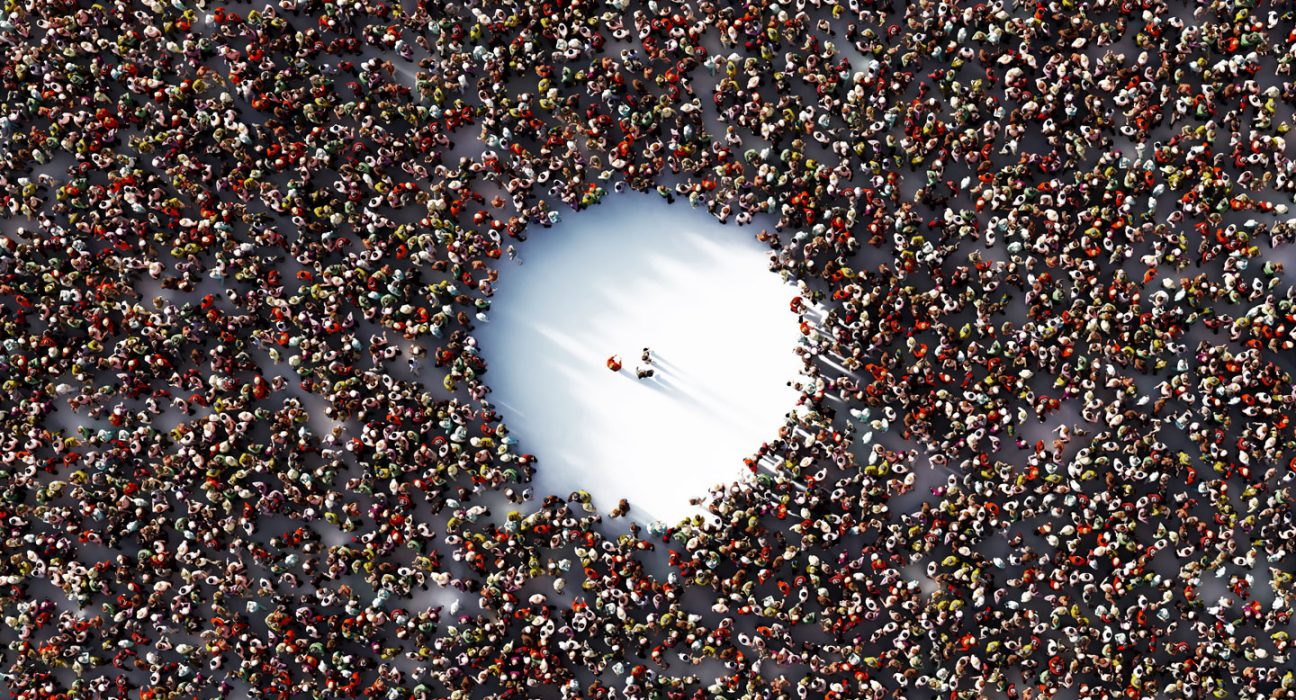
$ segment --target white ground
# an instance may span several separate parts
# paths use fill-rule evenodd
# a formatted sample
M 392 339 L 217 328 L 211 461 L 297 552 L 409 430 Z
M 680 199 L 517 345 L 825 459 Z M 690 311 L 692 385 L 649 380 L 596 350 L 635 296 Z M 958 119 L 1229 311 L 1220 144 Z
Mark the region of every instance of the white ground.
M 565 495 L 580 487 L 590 492 L 601 509 L 611 509 L 620 497 L 629 499 L 635 520 L 672 522 L 698 511 L 688 504 L 714 484 L 739 479 L 746 470 L 742 460 L 774 436 L 786 413 L 794 409 L 797 393 L 786 384 L 797 377 L 797 321 L 788 304 L 797 291 L 768 270 L 768 252 L 753 238 L 754 228 L 720 224 L 707 213 L 681 202 L 668 205 L 654 195 L 622 194 L 584 212 L 564 211 L 564 220 L 549 230 L 531 228 L 529 240 L 518 246 L 520 262 L 504 259 L 491 312 L 475 333 L 490 368 L 485 380 L 495 390 L 491 397 L 524 451 L 538 456 L 535 493 Z M 645 345 L 652 349 L 657 376 L 638 380 L 634 371 Z M 625 365 L 618 374 L 607 369 L 606 359 L 616 353 Z

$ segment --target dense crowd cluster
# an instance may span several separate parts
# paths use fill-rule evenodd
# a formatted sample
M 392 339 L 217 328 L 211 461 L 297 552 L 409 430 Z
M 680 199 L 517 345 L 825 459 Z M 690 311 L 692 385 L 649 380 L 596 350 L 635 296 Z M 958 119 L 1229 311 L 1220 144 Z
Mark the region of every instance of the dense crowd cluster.
M 1286 155 L 1296 98 L 1296 15 L 1290 2 L 1121 0 L 777 0 L 504 0 L 275 0 L 269 4 L 191 0 L 6 0 L 0 10 L 0 216 L 0 426 L 0 683 L 14 698 L 452 698 L 1293 697 L 1296 439 L 1293 423 L 1296 299 L 1282 266 L 1296 231 L 1285 215 L 1296 189 L 1296 164 Z M 639 523 L 631 497 L 612 508 L 583 494 L 531 494 L 528 483 L 545 458 L 525 453 L 494 408 L 473 325 L 488 315 L 499 266 L 564 216 L 597 216 L 597 202 L 628 188 L 701 208 L 769 246 L 771 270 L 795 285 L 804 372 L 784 426 L 745 459 L 751 474 L 698 500 L 707 511 L 680 523 Z

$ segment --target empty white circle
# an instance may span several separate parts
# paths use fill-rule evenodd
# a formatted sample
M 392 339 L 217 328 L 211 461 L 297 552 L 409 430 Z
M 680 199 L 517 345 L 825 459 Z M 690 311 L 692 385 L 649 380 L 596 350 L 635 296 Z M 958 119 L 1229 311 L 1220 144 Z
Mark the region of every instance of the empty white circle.
M 503 258 L 488 320 L 475 330 L 489 370 L 484 378 L 493 391 L 491 397 L 522 452 L 538 456 L 535 490 L 540 495 L 585 489 L 604 512 L 626 497 L 635 520 L 676 522 L 694 512 L 689 498 L 705 496 L 709 487 L 741 478 L 746 470 L 743 460 L 772 438 L 799 396 L 787 383 L 797 377 L 800 363 L 794 351 L 800 330 L 789 303 L 797 291 L 769 269 L 769 250 L 755 240 L 751 229 L 721 224 L 703 210 L 628 193 L 567 217 L 551 229 L 532 228 L 515 261 Z M 639 380 L 635 373 L 644 347 L 651 348 L 653 377 Z M 606 366 L 610 356 L 618 356 L 624 367 L 615 373 Z

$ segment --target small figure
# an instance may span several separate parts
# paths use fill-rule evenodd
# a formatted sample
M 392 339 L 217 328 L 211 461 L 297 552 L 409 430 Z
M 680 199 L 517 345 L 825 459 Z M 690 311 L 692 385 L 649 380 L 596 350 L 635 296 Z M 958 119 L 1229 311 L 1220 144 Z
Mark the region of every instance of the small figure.
M 652 363 L 651 352 L 649 348 L 645 347 L 641 355 L 641 364 L 636 367 L 636 374 L 639 379 L 651 378 L 655 373 Z
M 622 363 L 620 359 L 616 354 L 608 358 L 606 363 L 609 370 L 615 372 L 619 372 L 622 368 Z

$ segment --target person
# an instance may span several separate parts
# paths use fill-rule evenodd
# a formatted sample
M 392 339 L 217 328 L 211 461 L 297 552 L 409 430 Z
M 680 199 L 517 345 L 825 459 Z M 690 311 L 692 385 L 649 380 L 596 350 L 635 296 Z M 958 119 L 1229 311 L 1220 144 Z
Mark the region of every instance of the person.
M 614 355 L 607 358 L 606 365 L 609 370 L 615 373 L 620 371 L 623 365 L 618 355 Z
M 654 376 L 655 372 L 651 355 L 651 351 L 648 347 L 644 347 L 641 354 L 641 363 L 636 368 L 636 375 L 638 379 L 650 378 Z

